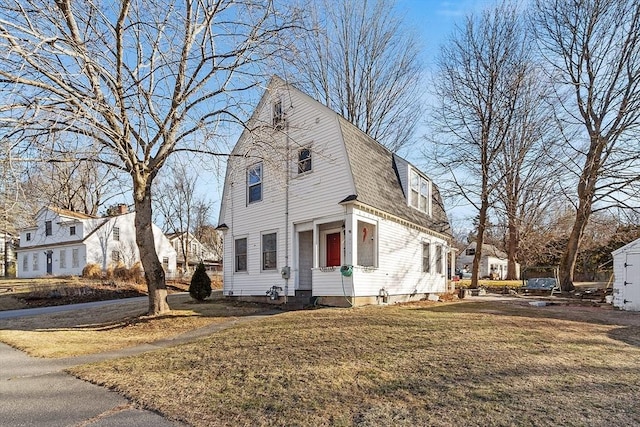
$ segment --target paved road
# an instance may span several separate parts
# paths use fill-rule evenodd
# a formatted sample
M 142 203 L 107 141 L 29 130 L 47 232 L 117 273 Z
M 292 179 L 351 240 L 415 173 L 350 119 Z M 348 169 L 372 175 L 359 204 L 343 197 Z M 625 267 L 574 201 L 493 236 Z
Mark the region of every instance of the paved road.
M 64 369 L 77 365 L 133 355 L 191 341 L 230 327 L 236 324 L 254 320 L 278 313 L 278 311 L 270 311 L 262 314 L 233 319 L 221 324 L 215 324 L 174 337 L 152 343 L 110 352 L 64 359 L 44 359 L 31 357 L 0 342 L 0 426 L 7 427 L 30 426 L 117 427 L 125 426 L 148 427 L 182 426 L 183 424 L 168 420 L 153 412 L 139 408 L 119 394 L 76 378 L 64 372 Z M 81 304 L 70 306 L 47 307 L 44 313 L 78 309 L 86 309 L 111 303 L 128 303 L 133 299 L 106 302 Z M 33 309 L 13 310 L 13 318 L 22 315 L 34 315 Z

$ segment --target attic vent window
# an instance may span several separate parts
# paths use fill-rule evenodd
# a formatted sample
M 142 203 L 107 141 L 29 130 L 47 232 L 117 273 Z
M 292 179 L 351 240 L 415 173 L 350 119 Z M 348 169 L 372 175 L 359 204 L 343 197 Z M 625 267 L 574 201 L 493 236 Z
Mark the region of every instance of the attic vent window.
M 278 100 L 273 103 L 272 119 L 273 127 L 276 129 L 284 129 L 285 120 L 283 106 L 281 100 Z
M 410 180 L 409 205 L 415 208 L 430 215 L 431 213 L 430 194 L 431 184 L 429 180 L 412 169 L 410 172 Z
M 466 249 L 466 250 L 465 254 L 469 256 L 475 255 L 475 248 L 470 248 Z
M 298 151 L 298 174 L 302 174 L 308 172 L 312 170 L 312 166 L 311 151 L 309 148 L 303 148 Z

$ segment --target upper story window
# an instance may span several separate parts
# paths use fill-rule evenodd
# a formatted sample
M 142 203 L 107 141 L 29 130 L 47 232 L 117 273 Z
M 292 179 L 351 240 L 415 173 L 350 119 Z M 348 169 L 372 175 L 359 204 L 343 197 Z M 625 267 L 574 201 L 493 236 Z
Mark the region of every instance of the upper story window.
M 247 173 L 247 183 L 248 203 L 256 202 L 262 200 L 262 190 L 263 170 L 263 166 L 262 161 L 248 168 Z
M 51 236 L 52 234 L 52 222 L 50 221 L 46 221 L 45 224 L 45 235 L 47 236 Z
M 31 241 L 31 234 L 32 233 L 28 232 L 26 234 L 26 241 Z
M 430 189 L 431 185 L 429 180 L 419 174 L 414 170 L 410 170 L 410 178 L 409 205 L 430 215 L 431 206 L 430 205 Z
M 119 227 L 114 227 L 113 230 L 113 238 L 115 241 L 119 241 L 120 239 L 120 232 Z
M 465 252 L 466 255 L 471 256 L 471 255 L 475 255 L 475 248 L 467 248 Z
M 70 235 L 72 236 L 76 235 L 76 227 L 74 226 L 70 226 L 69 231 L 70 229 Z
M 273 103 L 272 110 L 272 124 L 275 129 L 283 129 L 285 122 L 284 112 L 282 102 L 282 100 L 277 100 Z
M 311 150 L 308 148 L 301 148 L 298 152 L 298 175 L 312 170 L 312 163 Z

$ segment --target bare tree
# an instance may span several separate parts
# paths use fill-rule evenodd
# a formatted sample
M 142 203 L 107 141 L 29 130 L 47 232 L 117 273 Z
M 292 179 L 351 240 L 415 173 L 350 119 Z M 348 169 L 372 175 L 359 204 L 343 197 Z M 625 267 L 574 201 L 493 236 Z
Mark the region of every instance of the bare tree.
M 423 110 L 420 90 L 422 69 L 419 60 L 419 48 L 416 40 L 397 16 L 393 1 L 381 0 L 354 1 L 350 0 L 316 0 L 311 3 L 306 25 L 311 30 L 301 35 L 293 62 L 295 69 L 295 79 L 302 89 L 334 110 L 391 150 L 396 151 L 411 142 L 412 135 Z
M 497 169 L 503 172 L 503 179 L 496 187 L 494 208 L 505 225 L 504 246 L 508 259 L 506 278 L 510 280 L 517 279 L 516 265 L 519 260 L 519 244 L 521 239 L 542 216 L 544 211 L 554 199 L 559 178 L 559 167 L 553 156 L 556 145 L 553 130 L 554 121 L 548 103 L 551 94 L 549 82 L 531 59 L 526 56 L 524 51 L 521 58 L 523 71 L 519 95 L 515 101 L 513 119 L 500 153 L 496 158 Z
M 472 15 L 467 18 L 464 27 L 456 29 L 447 44 L 442 47 L 438 65 L 438 72 L 434 85 L 438 103 L 434 121 L 436 136 L 443 136 L 432 141 L 430 157 L 440 168 L 448 173 L 448 179 L 440 183 L 465 199 L 478 210 L 477 243 L 472 272 L 472 286 L 476 288 L 483 241 L 493 194 L 504 180 L 504 173 L 499 164 L 507 139 L 511 137 L 517 124 L 516 116 L 519 100 L 522 95 L 527 72 L 526 61 L 526 43 L 518 11 L 507 3 L 485 11 L 479 16 Z
M 547 59 L 558 89 L 559 119 L 565 136 L 566 162 L 575 179 L 571 199 L 574 203 L 575 219 L 560 265 L 561 288 L 565 291 L 573 291 L 573 276 L 580 244 L 592 212 L 612 206 L 629 207 L 629 200 L 638 196 L 637 187 L 639 178 L 640 152 L 637 147 L 638 131 L 640 123 L 640 5 L 637 0 L 536 0 L 532 15 L 535 31 L 543 54 Z
M 155 251 L 152 227 L 152 183 L 171 154 L 182 151 L 216 153 L 216 133 L 220 127 L 243 122 L 242 95 L 264 81 L 260 66 L 265 60 L 281 54 L 283 37 L 296 17 L 295 13 L 278 14 L 271 0 L 124 0 L 117 2 L 56 0 L 6 0 L 0 6 L 0 81 L 4 104 L 0 121 L 20 120 L 20 124 L 42 148 L 48 141 L 53 154 L 97 161 L 131 176 L 137 242 L 149 292 L 149 314 L 167 312 L 165 273 Z M 72 147 L 73 154 L 66 144 L 57 144 L 66 135 L 82 135 L 93 144 Z
M 196 187 L 200 178 L 197 173 L 192 171 L 187 163 L 173 162 L 164 169 L 169 173 L 164 174 L 158 183 L 157 193 L 163 195 L 155 200 L 156 211 L 161 215 L 164 229 L 177 235 L 180 246 L 180 254 L 184 262 L 185 271 L 189 271 L 189 263 L 197 254 L 193 254 L 191 250 L 192 236 L 196 229 L 202 225 L 203 217 L 210 208 L 210 203 L 196 194 Z

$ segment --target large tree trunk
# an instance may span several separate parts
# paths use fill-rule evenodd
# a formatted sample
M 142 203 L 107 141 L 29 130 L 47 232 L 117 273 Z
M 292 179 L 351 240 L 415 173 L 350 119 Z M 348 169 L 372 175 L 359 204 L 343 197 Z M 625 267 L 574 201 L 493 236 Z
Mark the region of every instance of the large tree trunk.
M 141 261 L 143 267 L 148 290 L 149 302 L 148 315 L 158 315 L 166 312 L 170 310 L 167 300 L 167 291 L 164 270 L 156 252 L 152 224 L 151 189 L 151 182 L 140 183 L 144 180 L 138 180 L 134 177 L 134 195 L 135 217 L 136 239 Z
M 580 244 L 585 229 L 587 225 L 591 210 L 591 202 L 586 200 L 580 204 L 576 213 L 576 218 L 564 252 L 561 258 L 559 268 L 559 275 L 560 285 L 563 292 L 570 292 L 576 290 L 573 283 L 575 267 Z
M 518 250 L 518 243 L 519 239 L 517 227 L 515 223 L 514 218 L 509 217 L 508 232 L 507 255 L 507 269 L 506 280 L 518 280 L 518 275 L 516 269 L 516 258 Z
M 479 284 L 479 271 L 482 254 L 482 249 L 484 238 L 484 234 L 486 226 L 488 203 L 488 199 L 484 196 L 480 206 L 476 242 L 476 248 L 472 266 L 471 288 L 478 288 Z
M 596 136 L 592 136 L 590 151 L 588 153 L 578 187 L 578 206 L 576 212 L 576 218 L 565 250 L 561 258 L 559 268 L 559 275 L 560 285 L 563 292 L 570 292 L 576 290 L 573 282 L 574 272 L 581 240 L 589 220 L 591 214 L 593 201 L 595 194 L 595 186 L 600 173 L 600 160 L 603 148 L 606 146 L 602 139 Z

